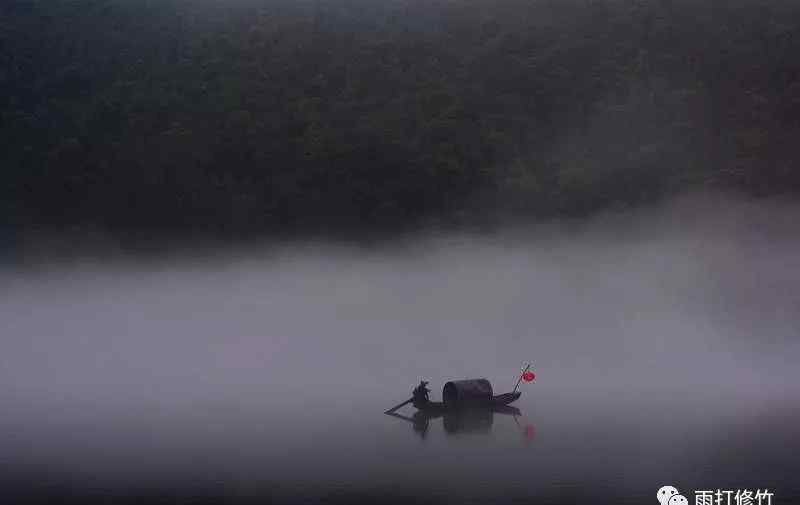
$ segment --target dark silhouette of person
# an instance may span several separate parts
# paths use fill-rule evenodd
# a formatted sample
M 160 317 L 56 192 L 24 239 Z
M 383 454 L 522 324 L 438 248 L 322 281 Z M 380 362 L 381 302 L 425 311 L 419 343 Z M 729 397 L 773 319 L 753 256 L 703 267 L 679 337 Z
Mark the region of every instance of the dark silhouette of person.
M 413 390 L 412 395 L 414 406 L 418 408 L 422 405 L 428 404 L 429 400 L 429 394 L 430 390 L 426 387 L 428 383 L 427 381 L 420 381 L 420 384 Z

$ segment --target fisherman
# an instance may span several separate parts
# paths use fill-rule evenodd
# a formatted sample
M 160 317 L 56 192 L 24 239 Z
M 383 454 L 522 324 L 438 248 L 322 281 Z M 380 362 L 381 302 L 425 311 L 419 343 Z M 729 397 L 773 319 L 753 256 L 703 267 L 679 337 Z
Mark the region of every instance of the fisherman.
M 428 383 L 427 381 L 420 381 L 420 384 L 413 390 L 412 395 L 413 402 L 415 407 L 419 408 L 420 405 L 428 404 L 429 398 L 428 393 L 431 391 L 426 387 Z

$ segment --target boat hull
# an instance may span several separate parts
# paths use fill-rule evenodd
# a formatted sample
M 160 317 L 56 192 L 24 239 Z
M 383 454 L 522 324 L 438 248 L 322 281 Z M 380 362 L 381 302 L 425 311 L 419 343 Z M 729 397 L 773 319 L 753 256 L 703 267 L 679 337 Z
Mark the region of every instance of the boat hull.
M 521 396 L 521 392 L 512 392 L 493 396 L 488 400 L 466 404 L 453 404 L 441 402 L 427 401 L 414 401 L 413 406 L 419 410 L 429 412 L 443 412 L 457 410 L 465 408 L 478 408 L 495 409 L 504 407 L 515 401 Z

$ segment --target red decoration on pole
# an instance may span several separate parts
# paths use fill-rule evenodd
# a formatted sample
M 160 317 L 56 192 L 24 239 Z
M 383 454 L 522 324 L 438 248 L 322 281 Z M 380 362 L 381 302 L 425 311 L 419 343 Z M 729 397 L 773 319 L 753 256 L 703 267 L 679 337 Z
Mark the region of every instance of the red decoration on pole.
M 525 382 L 530 382 L 534 381 L 535 377 L 535 374 L 531 371 L 529 370 L 524 373 L 522 377 Z

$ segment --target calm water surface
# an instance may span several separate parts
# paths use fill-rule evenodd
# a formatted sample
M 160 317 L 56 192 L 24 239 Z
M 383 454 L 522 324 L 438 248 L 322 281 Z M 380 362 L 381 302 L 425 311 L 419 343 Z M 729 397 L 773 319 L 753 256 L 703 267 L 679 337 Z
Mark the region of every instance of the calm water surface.
M 774 505 L 800 503 L 800 485 L 797 481 L 800 415 L 798 395 L 800 248 L 790 228 L 764 215 L 764 228 L 747 208 L 707 227 L 669 227 L 662 218 L 658 234 L 643 232 L 634 222 L 602 223 L 564 235 L 543 230 L 538 241 L 511 234 L 486 239 L 456 237 L 374 251 L 314 245 L 264 253 L 146 264 L 116 262 L 9 268 L 2 274 L 0 364 L 0 484 L 13 503 L 352 503 L 369 502 L 494 503 L 654 503 L 658 487 L 673 484 L 692 500 L 694 489 L 770 489 Z M 382 412 L 407 397 L 420 378 L 430 380 L 435 400 L 448 379 L 488 377 L 498 393 L 511 389 L 522 360 L 533 360 L 538 381 L 523 387 L 519 416 L 497 414 L 461 419 L 430 419 L 427 427 Z M 397 412 L 410 419 L 415 410 L 407 406 Z

